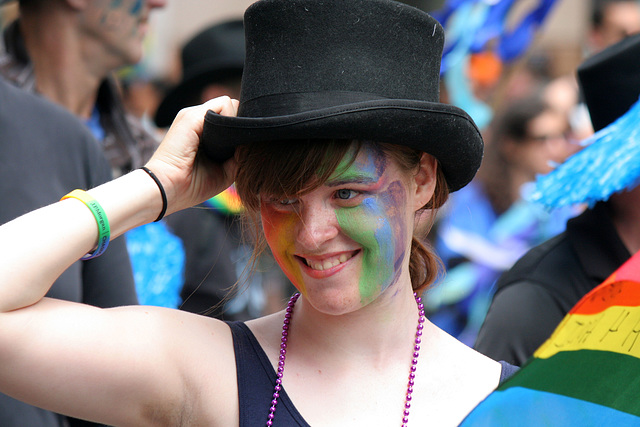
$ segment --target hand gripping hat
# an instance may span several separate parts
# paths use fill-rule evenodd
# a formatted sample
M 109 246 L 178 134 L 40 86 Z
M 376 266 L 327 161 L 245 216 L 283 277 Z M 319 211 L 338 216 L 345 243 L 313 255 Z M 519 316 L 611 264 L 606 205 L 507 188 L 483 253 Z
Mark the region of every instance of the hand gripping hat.
M 248 8 L 244 16 L 246 55 L 238 117 L 225 117 L 210 111 L 206 114 L 201 147 L 205 154 L 217 161 L 229 159 L 238 145 L 277 140 L 334 139 L 354 139 L 394 143 L 422 150 L 438 158 L 451 192 L 458 190 L 473 178 L 482 160 L 483 142 L 480 133 L 471 118 L 462 109 L 439 102 L 439 72 L 445 33 L 440 24 L 426 13 L 405 4 L 388 0 L 260 0 Z

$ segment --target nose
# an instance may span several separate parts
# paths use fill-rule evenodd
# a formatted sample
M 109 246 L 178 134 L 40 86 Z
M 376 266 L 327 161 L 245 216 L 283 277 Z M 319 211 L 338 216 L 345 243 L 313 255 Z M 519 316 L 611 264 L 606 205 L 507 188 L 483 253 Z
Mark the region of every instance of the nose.
M 163 8 L 166 6 L 167 2 L 167 0 L 147 0 L 147 2 L 149 9 L 159 8 Z
M 308 205 L 304 205 L 300 212 L 300 220 L 297 225 L 297 240 L 304 250 L 315 250 L 319 249 L 326 243 L 338 235 L 339 227 L 334 209 L 321 203 L 312 206 Z

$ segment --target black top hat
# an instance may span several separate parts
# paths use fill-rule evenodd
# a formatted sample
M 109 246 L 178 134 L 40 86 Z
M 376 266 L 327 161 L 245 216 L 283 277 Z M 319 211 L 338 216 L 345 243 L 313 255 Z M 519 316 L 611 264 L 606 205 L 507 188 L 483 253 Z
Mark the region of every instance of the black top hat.
M 260 0 L 248 8 L 244 17 L 247 49 L 238 117 L 224 117 L 209 111 L 206 116 L 201 147 L 206 154 L 218 161 L 231 157 L 236 146 L 261 141 L 319 138 L 357 139 L 402 144 L 430 153 L 439 160 L 451 191 L 461 188 L 473 178 L 481 162 L 483 147 L 482 137 L 471 118 L 461 109 L 439 102 L 439 71 L 445 33 L 440 24 L 426 13 L 405 4 L 389 0 Z
M 245 54 L 245 48 L 243 24 L 242 20 L 234 20 L 217 24 L 207 28 L 188 41 L 182 49 L 181 54 L 183 74 L 181 81 L 177 86 L 170 90 L 159 106 L 154 118 L 155 123 L 160 127 L 165 127 L 170 125 L 180 109 L 200 102 L 199 94 L 206 85 L 232 77 L 241 78 Z
M 624 39 L 587 59 L 578 67 L 577 74 L 581 89 L 590 114 L 593 127 L 597 131 L 607 126 L 625 113 L 638 99 L 640 95 L 640 34 Z

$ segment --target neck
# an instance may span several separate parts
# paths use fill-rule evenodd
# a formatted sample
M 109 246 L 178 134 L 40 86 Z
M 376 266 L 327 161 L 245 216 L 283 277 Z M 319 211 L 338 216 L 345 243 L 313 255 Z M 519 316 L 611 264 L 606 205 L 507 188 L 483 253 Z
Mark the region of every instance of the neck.
M 414 340 L 418 317 L 418 308 L 409 282 L 400 286 L 388 289 L 372 303 L 354 312 L 337 316 L 319 312 L 307 301 L 301 297 L 297 302 L 293 316 L 292 346 L 297 350 L 308 351 L 310 355 L 320 350 L 326 355 L 337 361 L 362 361 L 369 358 L 372 363 L 384 361 L 387 357 L 396 357 L 398 351 L 405 355 Z
M 95 52 L 91 59 L 88 54 L 86 43 L 68 22 L 71 18 L 54 10 L 45 17 L 39 15 L 21 17 L 21 30 L 24 37 L 25 45 L 33 65 L 36 82 L 35 86 L 37 91 L 52 101 L 64 107 L 76 115 L 85 119 L 89 118 L 95 104 L 99 86 L 103 79 L 108 76 L 110 70 L 100 65 L 99 56 Z

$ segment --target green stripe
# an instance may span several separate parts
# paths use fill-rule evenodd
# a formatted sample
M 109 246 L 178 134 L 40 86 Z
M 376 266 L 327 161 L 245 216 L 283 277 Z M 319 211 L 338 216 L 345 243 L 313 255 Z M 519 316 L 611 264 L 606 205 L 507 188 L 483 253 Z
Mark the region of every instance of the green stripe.
M 548 359 L 533 359 L 509 380 L 499 387 L 499 391 L 514 387 L 521 387 L 558 394 L 606 406 L 621 411 L 640 416 L 640 359 L 630 356 L 612 352 L 587 350 L 561 352 Z

